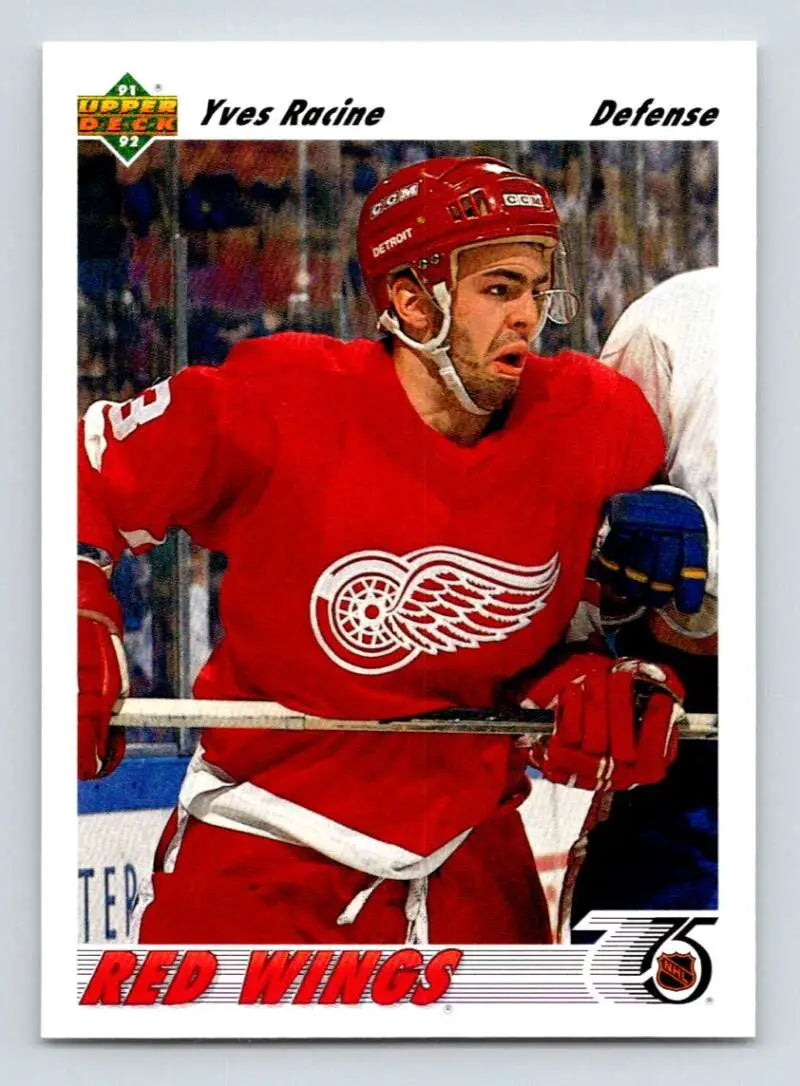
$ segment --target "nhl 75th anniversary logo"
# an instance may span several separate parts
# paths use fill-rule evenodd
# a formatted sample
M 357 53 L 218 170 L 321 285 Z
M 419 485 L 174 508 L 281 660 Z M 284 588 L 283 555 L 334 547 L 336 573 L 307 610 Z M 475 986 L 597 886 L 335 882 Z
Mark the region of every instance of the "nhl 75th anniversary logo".
M 83 95 L 78 97 L 77 125 L 79 137 L 101 138 L 124 164 L 129 164 L 142 152 L 152 138 L 165 138 L 176 137 L 178 133 L 178 97 L 149 93 L 127 72 L 104 95 Z

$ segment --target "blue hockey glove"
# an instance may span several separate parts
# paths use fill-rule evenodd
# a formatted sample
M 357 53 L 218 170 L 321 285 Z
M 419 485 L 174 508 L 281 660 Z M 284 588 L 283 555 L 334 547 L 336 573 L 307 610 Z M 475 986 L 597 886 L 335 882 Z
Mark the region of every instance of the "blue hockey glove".
M 616 595 L 639 605 L 660 608 L 673 601 L 679 611 L 695 614 L 702 606 L 707 575 L 708 540 L 704 516 L 698 504 L 684 492 L 672 487 L 656 486 L 641 490 L 616 494 L 607 501 L 604 509 L 605 521 L 598 538 L 602 540 L 592 565 L 593 575 Z

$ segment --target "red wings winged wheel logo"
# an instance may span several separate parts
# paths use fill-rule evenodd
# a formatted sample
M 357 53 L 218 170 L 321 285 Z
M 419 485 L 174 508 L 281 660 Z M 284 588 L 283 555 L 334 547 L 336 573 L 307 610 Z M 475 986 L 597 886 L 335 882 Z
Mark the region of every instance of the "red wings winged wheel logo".
M 358 674 L 381 674 L 403 668 L 423 652 L 430 655 L 475 648 L 490 642 L 499 642 L 528 625 L 534 615 L 544 608 L 561 572 L 558 553 L 541 566 L 522 566 L 457 548 L 438 546 L 398 555 L 379 550 L 354 552 L 331 563 L 318 578 L 311 595 L 310 616 L 313 633 L 324 652 L 340 667 Z

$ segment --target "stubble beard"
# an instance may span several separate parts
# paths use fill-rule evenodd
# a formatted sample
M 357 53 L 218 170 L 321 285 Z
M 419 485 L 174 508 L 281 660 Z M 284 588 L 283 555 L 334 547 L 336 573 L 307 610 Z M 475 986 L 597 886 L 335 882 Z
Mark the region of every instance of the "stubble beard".
M 486 362 L 477 358 L 477 354 L 469 338 L 453 328 L 450 338 L 450 357 L 459 376 L 469 396 L 477 406 L 487 411 L 494 412 L 504 407 L 513 400 L 518 390 L 518 382 L 492 376 L 485 368 Z M 487 353 L 487 358 L 491 356 L 492 350 L 499 349 L 500 344 L 491 344 Z

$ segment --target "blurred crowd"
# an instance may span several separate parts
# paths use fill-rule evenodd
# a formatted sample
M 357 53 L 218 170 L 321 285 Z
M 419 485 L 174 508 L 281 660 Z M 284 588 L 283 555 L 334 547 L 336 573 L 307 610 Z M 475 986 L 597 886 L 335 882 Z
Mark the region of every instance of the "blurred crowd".
M 79 414 L 95 399 L 125 400 L 184 364 L 220 364 L 235 341 L 291 328 L 325 332 L 347 338 L 375 333 L 375 319 L 363 289 L 355 248 L 356 226 L 363 199 L 378 181 L 401 165 L 441 154 L 485 154 L 499 157 L 544 183 L 551 191 L 565 227 L 573 284 L 582 302 L 581 314 L 571 328 L 548 327 L 538 347 L 545 354 L 567 345 L 597 354 L 620 313 L 633 299 L 672 274 L 717 263 L 717 150 L 711 142 L 473 142 L 292 143 L 259 141 L 183 142 L 155 141 L 132 165 L 122 165 L 100 141 L 79 141 L 78 336 Z M 138 560 L 126 555 L 115 571 L 116 587 L 124 606 L 134 694 L 178 694 L 178 657 L 192 676 L 200 667 L 219 633 L 215 599 L 225 559 L 172 544 Z M 178 630 L 175 593 L 183 593 L 189 629 Z M 176 236 L 185 239 L 185 264 L 177 257 Z M 177 646 L 181 637 L 189 640 L 181 655 Z

